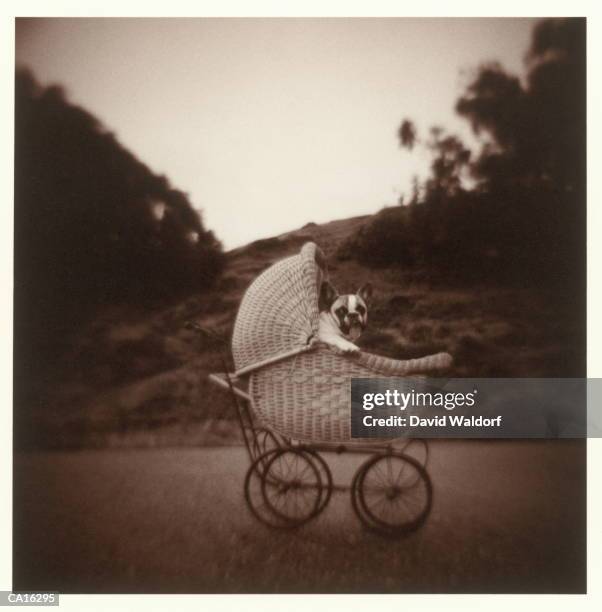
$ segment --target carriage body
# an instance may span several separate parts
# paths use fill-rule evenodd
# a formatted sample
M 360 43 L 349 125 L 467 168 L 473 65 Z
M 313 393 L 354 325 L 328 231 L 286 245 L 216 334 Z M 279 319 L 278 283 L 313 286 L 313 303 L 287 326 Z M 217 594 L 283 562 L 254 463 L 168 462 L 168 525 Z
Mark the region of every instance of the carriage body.
M 232 350 L 235 372 L 210 375 L 211 381 L 230 391 L 234 400 L 251 463 L 245 481 L 245 494 L 248 505 L 257 518 L 270 526 L 282 528 L 298 527 L 315 517 L 326 507 L 334 490 L 350 490 L 353 508 L 364 525 L 381 533 L 392 534 L 406 533 L 420 526 L 430 511 L 432 500 L 432 485 L 426 469 L 428 450 L 426 442 L 408 440 L 394 441 L 351 438 L 351 379 L 421 375 L 446 369 L 452 362 L 447 352 L 411 360 L 395 360 L 364 352 L 345 355 L 318 341 L 319 310 L 318 301 L 319 288 L 328 275 L 325 257 L 317 246 L 311 242 L 304 245 L 298 254 L 279 261 L 263 272 L 246 291 L 237 314 L 232 339 Z M 369 457 L 358 470 L 350 486 L 335 485 L 323 452 L 369 452 Z M 378 494 L 395 507 L 392 518 L 375 509 L 374 504 L 381 504 Z M 372 482 L 384 469 L 392 481 L 385 488 Z M 414 512 L 407 512 L 409 496 L 418 497 Z

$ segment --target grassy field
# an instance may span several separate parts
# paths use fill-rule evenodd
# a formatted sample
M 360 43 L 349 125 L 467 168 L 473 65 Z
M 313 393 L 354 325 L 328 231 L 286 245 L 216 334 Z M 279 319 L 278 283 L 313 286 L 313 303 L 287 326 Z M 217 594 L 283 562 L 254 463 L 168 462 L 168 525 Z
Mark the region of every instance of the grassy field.
M 187 321 L 194 320 L 229 339 L 236 311 L 245 289 L 260 272 L 280 258 L 297 252 L 303 243 L 313 239 L 327 252 L 332 283 L 342 292 L 354 291 L 369 279 L 375 287 L 374 302 L 370 309 L 368 329 L 358 343 L 366 350 L 398 358 L 410 358 L 442 350 L 450 352 L 456 360 L 451 376 L 488 377 L 579 376 L 583 351 L 568 300 L 563 307 L 532 289 L 501 287 L 492 284 L 458 286 L 439 278 L 435 283 L 421 271 L 390 268 L 368 269 L 351 260 L 337 258 L 337 251 L 342 242 L 366 221 L 366 216 L 319 225 L 312 224 L 280 236 L 256 242 L 228 253 L 226 270 L 217 287 L 210 293 L 167 306 L 156 305 L 141 311 L 116 307 L 100 313 L 91 324 L 82 329 L 62 362 L 56 364 L 49 401 L 44 405 L 27 407 L 29 430 L 37 432 L 34 447 L 101 447 L 216 444 L 232 441 L 236 436 L 231 403 L 225 393 L 206 382 L 208 372 L 223 370 L 223 349 L 219 342 L 198 336 L 184 328 Z

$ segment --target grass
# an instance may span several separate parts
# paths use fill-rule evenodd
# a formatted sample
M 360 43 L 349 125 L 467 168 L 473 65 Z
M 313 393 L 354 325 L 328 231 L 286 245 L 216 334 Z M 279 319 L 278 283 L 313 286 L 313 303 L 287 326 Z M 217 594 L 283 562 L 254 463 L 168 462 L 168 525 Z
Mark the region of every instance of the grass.
M 311 223 L 296 231 L 256 242 L 228 253 L 225 273 L 216 288 L 206 295 L 194 296 L 177 304 L 140 312 L 115 307 L 104 312 L 82 331 L 63 363 L 58 365 L 47 405 L 24 407 L 32 445 L 47 447 L 149 446 L 213 444 L 236 439 L 231 423 L 234 413 L 229 396 L 206 381 L 208 373 L 223 370 L 224 348 L 217 341 L 195 335 L 184 326 L 191 319 L 229 339 L 238 305 L 247 286 L 263 270 L 282 257 L 296 253 L 303 243 L 313 239 L 327 252 L 331 279 L 340 292 L 352 292 L 369 279 L 376 289 L 369 315 L 369 326 L 359 343 L 363 349 L 400 359 L 416 357 L 443 350 L 450 352 L 456 360 L 451 377 L 539 377 L 580 375 L 584 353 L 570 304 L 563 308 L 531 289 L 488 285 L 458 286 L 430 283 L 419 270 L 369 269 L 352 260 L 336 258 L 337 250 L 347 236 L 365 222 L 365 216 L 318 225 Z

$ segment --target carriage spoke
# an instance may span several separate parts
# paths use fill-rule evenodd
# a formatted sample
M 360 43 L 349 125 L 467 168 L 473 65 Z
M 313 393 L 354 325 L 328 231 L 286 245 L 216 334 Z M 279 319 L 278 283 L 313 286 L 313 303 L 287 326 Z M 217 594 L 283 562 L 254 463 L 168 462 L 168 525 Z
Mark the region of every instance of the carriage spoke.
M 374 480 L 376 480 L 380 482 L 382 486 L 386 488 L 389 484 L 386 479 L 386 477 L 380 470 L 376 465 L 373 471 L 374 471 Z
M 274 450 L 275 454 L 268 460 L 262 480 L 262 491 L 269 509 L 290 526 L 294 526 L 302 524 L 317 514 L 321 510 L 320 503 L 322 496 L 321 479 L 317 468 L 312 461 L 311 455 L 302 451 L 288 448 Z
M 400 480 L 402 476 L 404 471 L 405 471 L 406 463 L 404 462 L 399 470 L 397 477 L 395 481 L 395 485 L 398 486 L 400 485 Z
M 384 534 L 401 534 L 416 529 L 428 515 L 431 506 L 432 492 L 428 475 L 420 464 L 413 458 L 398 452 L 372 456 L 358 471 L 357 481 L 352 489 L 352 498 L 354 509 L 364 524 L 371 528 Z M 412 485 L 408 486 L 410 480 Z
M 390 454 L 386 459 L 387 469 L 388 482 L 391 482 L 393 478 L 392 471 L 391 458 Z
M 299 479 L 303 479 L 301 478 L 311 469 L 310 466 L 312 464 L 307 463 L 304 468 L 303 470 L 298 476 Z

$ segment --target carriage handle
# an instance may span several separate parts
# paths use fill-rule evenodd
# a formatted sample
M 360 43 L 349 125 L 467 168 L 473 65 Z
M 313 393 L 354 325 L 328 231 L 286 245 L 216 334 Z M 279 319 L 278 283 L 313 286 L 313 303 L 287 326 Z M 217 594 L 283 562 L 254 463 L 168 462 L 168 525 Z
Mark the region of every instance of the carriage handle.
M 226 350 L 228 343 L 224 336 L 201 325 L 197 322 L 189 320 L 184 324 L 184 328 L 218 341 L 222 345 L 221 356 L 221 360 L 225 378 L 236 410 L 236 414 L 238 419 L 246 449 L 252 462 L 254 459 L 250 436 L 247 431 L 245 420 L 252 422 L 247 404 L 241 405 L 237 391 L 233 384 L 232 377 L 229 372 L 228 361 Z

